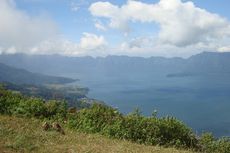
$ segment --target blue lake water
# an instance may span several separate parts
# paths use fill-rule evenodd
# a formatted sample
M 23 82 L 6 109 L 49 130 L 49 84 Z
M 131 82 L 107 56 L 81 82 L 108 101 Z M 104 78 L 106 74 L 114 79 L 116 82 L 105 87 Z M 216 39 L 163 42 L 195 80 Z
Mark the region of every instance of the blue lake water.
M 105 76 L 101 75 L 83 76 L 76 74 L 74 76 L 81 79 L 81 81 L 77 83 L 89 88 L 90 90 L 88 97 L 102 100 L 109 105 L 117 108 L 124 113 L 128 113 L 132 111 L 136 108 L 140 109 L 144 115 L 151 115 L 151 114 L 155 108 L 158 112 L 158 116 L 164 116 L 169 115 L 174 116 L 193 128 L 194 131 L 198 133 L 206 131 L 210 131 L 216 136 L 230 136 L 230 79 L 229 75 L 219 75 L 211 74 L 208 76 L 201 76 L 181 77 L 169 78 L 164 75 L 160 76 L 137 76 L 133 77 L 132 75 L 120 76 Z

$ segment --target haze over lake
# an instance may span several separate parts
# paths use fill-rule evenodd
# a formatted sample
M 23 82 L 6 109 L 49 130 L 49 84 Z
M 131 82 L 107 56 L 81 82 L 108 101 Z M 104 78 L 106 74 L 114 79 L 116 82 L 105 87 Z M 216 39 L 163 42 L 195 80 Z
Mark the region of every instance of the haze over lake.
M 1 55 L 0 60 L 9 65 L 26 69 L 33 72 L 39 72 L 45 74 L 59 76 L 63 76 L 76 79 L 81 79 L 74 84 L 89 88 L 88 97 L 102 100 L 107 104 L 111 106 L 116 107 L 124 113 L 132 112 L 137 106 L 144 115 L 150 115 L 156 108 L 159 116 L 172 115 L 183 121 L 194 129 L 195 132 L 209 131 L 213 132 L 216 136 L 230 135 L 230 118 L 227 117 L 230 116 L 230 64 L 230 53 L 223 53 L 205 52 L 186 59 L 178 58 L 165 58 L 157 57 L 145 58 L 121 56 L 110 56 L 103 58 L 81 57 L 68 57 L 53 55 L 35 55 L 31 56 L 18 54 L 19 55 Z

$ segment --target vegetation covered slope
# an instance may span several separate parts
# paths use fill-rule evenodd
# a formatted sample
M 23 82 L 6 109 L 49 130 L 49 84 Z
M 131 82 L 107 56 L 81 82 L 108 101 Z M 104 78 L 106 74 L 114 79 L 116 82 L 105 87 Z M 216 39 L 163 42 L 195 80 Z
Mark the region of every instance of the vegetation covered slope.
M 88 89 L 86 88 L 74 85 L 75 86 L 65 85 L 60 85 L 55 84 L 51 85 L 30 85 L 26 84 L 20 85 L 21 84 L 6 83 L 6 82 L 1 85 L 6 89 L 23 94 L 23 95 L 36 97 L 39 98 L 46 100 L 62 100 L 66 101 L 68 106 L 70 107 L 85 108 L 90 106 L 91 105 L 90 100 L 92 99 L 87 98 L 86 94 L 88 93 Z
M 140 114 L 138 110 L 128 115 L 124 115 L 118 112 L 117 110 L 107 106 L 99 104 L 94 104 L 91 108 L 79 110 L 72 109 L 68 111 L 67 106 L 64 102 L 60 102 L 52 100 L 46 102 L 41 99 L 28 97 L 2 89 L 0 89 L 0 114 L 5 115 L 10 115 L 30 118 L 29 120 L 33 121 L 33 118 L 37 118 L 36 122 L 40 122 L 43 120 L 50 122 L 57 121 L 67 128 L 67 131 L 79 131 L 94 134 L 100 134 L 110 138 L 115 138 L 119 140 L 129 140 L 129 141 L 141 144 L 157 146 L 172 147 L 195 150 L 207 153 L 230 153 L 230 142 L 229 138 L 216 139 L 210 134 L 205 134 L 200 138 L 193 133 L 192 130 L 180 121 L 172 117 L 167 117 L 159 118 L 154 114 L 150 117 L 145 117 Z M 14 131 L 4 131 L 0 133 L 1 137 L 6 137 L 6 141 L 3 142 L 11 141 L 20 144 L 15 146 L 23 147 L 24 143 L 19 142 L 22 141 L 34 140 L 29 142 L 28 149 L 41 148 L 33 145 L 34 141 L 45 145 L 46 141 L 42 137 L 42 132 L 38 132 L 37 139 L 31 138 L 30 133 L 31 130 L 35 134 L 37 130 L 32 128 L 26 122 L 23 131 L 18 133 L 29 134 L 21 138 L 16 134 L 15 138 L 7 138 L 9 136 L 14 135 Z M 4 125 L 2 120 L 0 130 L 4 130 Z M 61 137 L 66 138 L 65 142 L 68 144 L 66 136 Z M 8 145 L 12 148 L 15 148 L 14 145 Z M 52 140 L 55 136 L 50 135 L 50 136 Z M 54 144 L 60 144 L 59 140 Z M 10 130 L 12 128 L 5 128 L 6 130 Z M 63 149 L 62 144 L 59 149 Z M 17 138 L 20 140 L 13 140 Z M 46 135 L 49 135 L 48 131 Z
M 70 83 L 75 81 L 76 80 L 68 78 L 60 77 L 48 76 L 36 73 L 34 73 L 27 71 L 23 69 L 19 69 L 0 63 L 0 82 L 9 82 L 17 84 L 56 84 L 60 83 L 61 84 L 66 83 Z
M 20 118 L 11 116 L 4 116 L 0 115 L 0 152 L 8 153 L 19 152 L 32 153 L 30 152 L 57 153 L 105 153 L 141 153 L 139 152 L 148 153 L 194 153 L 191 151 L 179 150 L 171 148 L 166 148 L 151 146 L 142 145 L 122 140 L 110 139 L 100 135 L 96 134 L 86 134 L 65 128 L 65 135 L 62 135 L 54 131 L 42 131 L 42 121 L 37 119 Z

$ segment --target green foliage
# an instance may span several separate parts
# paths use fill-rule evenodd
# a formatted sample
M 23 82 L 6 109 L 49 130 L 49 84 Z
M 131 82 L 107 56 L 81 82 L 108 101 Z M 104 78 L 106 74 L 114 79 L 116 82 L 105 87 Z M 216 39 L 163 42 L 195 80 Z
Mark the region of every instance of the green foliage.
M 65 118 L 67 114 L 67 104 L 64 102 L 58 102 L 54 100 L 51 100 L 47 102 L 46 101 L 45 106 L 46 112 L 45 117 L 49 117 L 56 116 L 59 118 Z
M 59 84 L 45 85 L 30 85 L 26 84 L 20 85 L 22 84 L 16 84 L 5 82 L 2 86 L 4 85 L 4 88 L 10 90 L 16 91 L 24 95 L 28 96 L 32 96 L 41 98 L 47 100 L 52 100 L 54 99 L 60 101 L 64 100 L 67 101 L 69 107 L 86 108 L 90 107 L 90 103 L 88 103 L 84 101 L 80 100 L 83 98 L 87 99 L 86 94 L 88 93 L 88 89 L 77 86 L 67 86 Z
M 65 102 L 51 101 L 46 102 L 41 99 L 37 98 L 26 97 L 21 95 L 17 93 L 13 93 L 9 91 L 3 90 L 5 89 L 0 89 L 0 114 L 15 115 L 19 115 L 28 117 L 45 118 L 65 118 L 67 114 L 67 106 Z
M 202 134 L 202 135 L 200 139 L 200 143 L 202 148 L 202 152 L 209 153 L 229 153 L 230 151 L 230 138 L 228 138 L 224 137 L 219 139 L 215 139 L 213 135 L 210 133 L 206 133 Z
M 182 148 L 192 148 L 207 153 L 230 153 L 230 138 L 225 138 L 215 139 L 212 134 L 208 133 L 203 134 L 199 140 L 192 130 L 180 121 L 172 117 L 168 117 L 158 118 L 156 112 L 150 117 L 146 117 L 141 114 L 140 110 L 137 109 L 133 112 L 127 115 L 122 114 L 117 110 L 108 106 L 96 103 L 91 106 L 91 108 L 84 109 L 68 113 L 67 108 L 67 104 L 64 102 L 60 102 L 52 100 L 46 102 L 41 99 L 37 98 L 26 97 L 19 94 L 7 91 L 0 87 L 0 114 L 15 115 L 30 117 L 42 118 L 60 120 L 62 121 L 67 120 L 67 124 L 70 128 L 89 133 L 98 133 L 114 138 L 130 140 L 131 141 L 145 144 L 156 145 L 170 146 Z
M 116 121 L 117 121 L 119 117 L 123 117 L 122 116 L 118 111 L 113 109 L 110 107 L 103 105 L 99 104 L 95 104 L 89 109 L 83 109 L 80 111 L 75 115 L 71 117 L 69 117 L 69 126 L 74 128 L 82 130 L 88 132 L 95 133 L 100 132 L 108 126 L 112 124 Z
M 166 117 L 168 118 L 162 118 L 150 117 L 150 118 L 142 116 L 139 110 L 137 109 L 132 113 L 126 116 L 120 114 L 117 110 L 110 107 L 98 104 L 94 104 L 90 109 L 84 109 L 79 111 L 76 115 L 72 115 L 69 117 L 68 124 L 71 127 L 82 131 L 94 133 L 100 133 L 112 137 L 122 139 L 130 140 L 135 142 L 155 145 L 157 144 L 162 145 L 184 147 L 195 147 L 197 141 L 191 129 L 186 127 L 183 123 L 174 118 Z
M 7 91 L 2 88 L 0 90 L 0 113 L 3 114 L 12 114 L 15 110 L 19 104 L 21 100 L 24 101 L 22 96 L 20 94 L 12 93 L 9 91 Z
M 30 117 L 38 117 L 43 116 L 45 111 L 46 111 L 45 108 L 44 104 L 40 99 L 30 98 L 29 99 L 25 99 L 20 101 L 15 109 L 16 110 L 12 113 L 22 115 Z

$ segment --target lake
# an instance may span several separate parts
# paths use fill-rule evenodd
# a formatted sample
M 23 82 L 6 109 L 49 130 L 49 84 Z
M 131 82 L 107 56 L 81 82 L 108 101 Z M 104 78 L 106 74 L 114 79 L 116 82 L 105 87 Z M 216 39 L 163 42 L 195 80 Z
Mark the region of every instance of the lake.
M 84 76 L 77 74 L 73 74 L 70 76 L 78 78 L 82 81 L 76 83 L 89 88 L 90 90 L 88 97 L 98 99 L 113 107 L 118 108 L 123 113 L 128 113 L 132 111 L 136 108 L 139 108 L 144 115 L 149 116 L 156 108 L 159 117 L 168 115 L 173 116 L 181 120 L 189 126 L 193 128 L 194 132 L 198 133 L 206 131 L 210 131 L 216 136 L 230 136 L 230 79 L 229 74 L 224 75 L 210 74 L 207 76 L 198 76 L 176 77 L 167 77 L 163 74 L 159 75 L 147 75 L 149 76 L 141 75 L 123 75 L 109 76 L 98 74 Z

